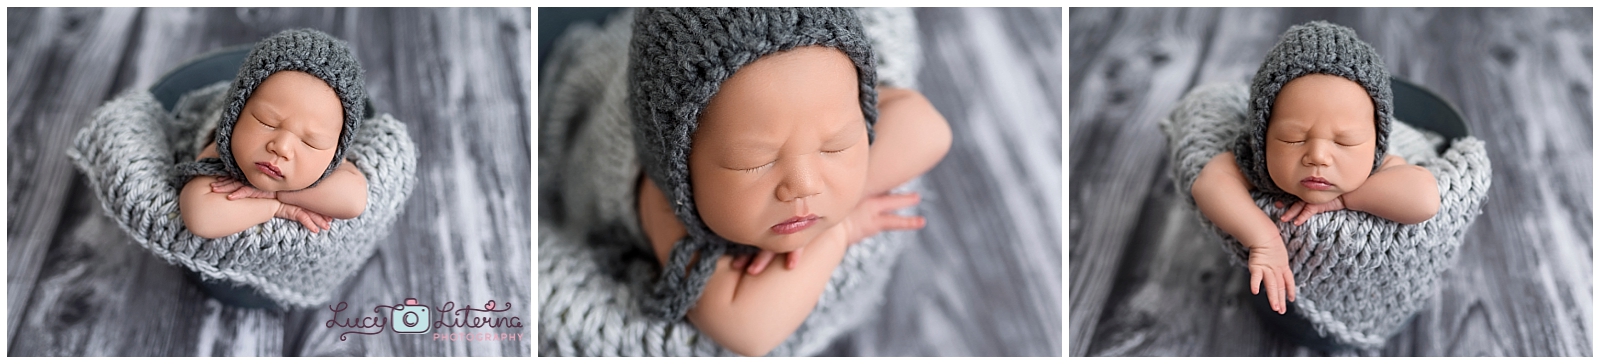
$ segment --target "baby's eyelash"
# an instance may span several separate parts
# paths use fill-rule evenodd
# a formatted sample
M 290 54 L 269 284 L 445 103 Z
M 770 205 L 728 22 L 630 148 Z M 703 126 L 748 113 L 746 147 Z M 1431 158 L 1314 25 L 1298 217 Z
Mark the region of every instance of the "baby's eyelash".
M 775 162 L 770 162 L 765 164 L 749 168 L 734 168 L 735 170 L 745 172 L 752 172 L 771 165 Z

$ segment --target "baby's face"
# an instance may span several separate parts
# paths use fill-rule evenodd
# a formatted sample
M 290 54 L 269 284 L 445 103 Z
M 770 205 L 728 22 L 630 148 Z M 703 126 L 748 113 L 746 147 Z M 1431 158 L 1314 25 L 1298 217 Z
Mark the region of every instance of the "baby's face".
M 1313 74 L 1296 78 L 1285 85 L 1274 102 L 1266 134 L 1266 157 L 1269 174 L 1278 187 L 1310 203 L 1326 203 L 1345 193 L 1358 189 L 1367 179 L 1373 167 L 1376 145 L 1376 135 L 1373 102 L 1362 86 L 1342 77 L 1320 74 Z
M 864 116 L 860 108 L 857 73 L 848 56 L 836 49 L 812 46 L 766 56 L 743 67 L 724 82 L 703 113 L 693 138 L 689 164 L 691 184 L 701 217 L 714 232 L 727 239 L 777 252 L 794 251 L 844 219 L 861 199 L 867 175 L 868 143 Z
M 343 127 L 343 108 L 333 89 L 320 79 L 307 73 L 296 71 L 280 71 L 266 78 L 246 102 L 232 131 L 231 151 L 237 163 L 253 187 L 266 191 L 288 191 L 304 189 L 319 179 L 332 161 Z

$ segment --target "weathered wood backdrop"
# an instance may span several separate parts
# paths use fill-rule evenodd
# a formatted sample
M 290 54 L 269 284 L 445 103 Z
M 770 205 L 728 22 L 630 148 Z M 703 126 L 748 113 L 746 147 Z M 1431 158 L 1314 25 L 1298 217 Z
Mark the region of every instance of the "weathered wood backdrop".
M 1185 212 L 1166 170 L 1164 138 L 1155 125 L 1187 90 L 1197 85 L 1218 81 L 1248 82 L 1265 54 L 1288 26 L 1320 18 L 1352 27 L 1382 55 L 1391 73 L 1436 91 L 1459 107 L 1475 137 L 1486 140 L 1495 175 L 1484 212 L 1468 233 L 1454 268 L 1444 274 L 1439 294 L 1381 350 L 1341 354 L 1372 355 L 1593 356 L 1592 131 L 1592 9 L 1562 9 L 1072 9 L 1069 33 L 1070 85 L 1070 355 L 1198 355 L 1202 356 L 1325 355 L 1287 342 L 1263 326 L 1246 302 L 1248 272 L 1229 265 L 1223 251 L 1206 240 L 1192 213 Z
M 33 356 L 258 355 L 449 355 L 530 356 L 532 335 L 530 202 L 530 9 L 11 9 L 7 10 L 8 196 L 7 290 L 9 355 Z M 280 30 L 295 27 L 317 28 L 349 42 L 365 68 L 368 91 L 377 109 L 406 123 L 419 151 L 417 184 L 391 235 L 334 300 L 349 302 L 355 312 L 413 297 L 435 306 L 447 301 L 481 307 L 488 299 L 513 306 L 507 315 L 521 316 L 523 329 L 455 329 L 459 332 L 524 333 L 522 341 L 433 341 L 429 335 L 352 335 L 341 343 L 338 331 L 323 326 L 333 315 L 327 308 L 276 312 L 225 307 L 184 279 L 182 271 L 140 248 L 106 216 L 82 176 L 69 162 L 64 150 L 94 108 L 123 89 L 148 87 L 169 69 L 196 55 L 231 45 L 251 43 Z
M 954 137 L 947 157 L 924 177 L 922 211 L 928 222 L 903 254 L 891 278 L 886 304 L 876 321 L 836 342 L 832 355 L 933 356 L 1062 356 L 1062 272 L 1061 183 L 1062 9 L 963 9 L 931 8 L 916 11 L 925 63 L 919 77 L 920 89 L 949 122 Z

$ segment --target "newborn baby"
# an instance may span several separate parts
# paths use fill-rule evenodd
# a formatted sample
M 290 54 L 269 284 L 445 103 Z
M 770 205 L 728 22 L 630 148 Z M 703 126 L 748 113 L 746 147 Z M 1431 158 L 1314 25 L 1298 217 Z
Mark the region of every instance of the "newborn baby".
M 300 29 L 281 32 L 259 42 L 247 58 L 226 96 L 213 141 L 200 152 L 196 161 L 179 165 L 180 174 L 189 177 L 179 197 L 179 209 L 185 224 L 192 233 L 203 238 L 219 238 L 238 233 L 276 217 L 297 221 L 314 233 L 329 229 L 333 219 L 353 219 L 365 211 L 368 194 L 366 176 L 343 158 L 363 117 L 365 97 L 360 66 L 345 43 L 316 30 Z
M 685 319 L 721 346 L 741 355 L 764 356 L 791 336 L 812 313 L 851 245 L 883 231 L 920 229 L 926 220 L 892 212 L 919 202 L 916 194 L 891 194 L 890 190 L 928 171 L 945 156 L 952 137 L 944 117 L 916 90 L 877 85 L 872 50 L 853 9 L 733 9 L 639 9 L 633 35 L 630 76 L 636 141 L 644 169 L 638 179 L 638 222 L 663 270 L 648 310 L 670 320 Z M 780 255 L 785 263 L 765 267 Z
M 1403 224 L 1417 224 L 1436 215 L 1441 201 L 1437 183 L 1431 171 L 1386 153 L 1393 103 L 1387 70 L 1370 45 L 1356 38 L 1353 30 L 1324 22 L 1313 22 L 1291 28 L 1264 61 L 1251 87 L 1250 128 L 1236 144 L 1235 152 L 1223 152 L 1211 159 L 1199 173 L 1190 191 L 1202 215 L 1249 248 L 1248 264 L 1252 294 L 1258 293 L 1264 283 L 1271 309 L 1282 315 L 1295 297 L 1295 279 L 1289 268 L 1289 254 L 1276 223 L 1250 198 L 1252 189 L 1279 196 L 1279 207 L 1290 201 L 1290 208 L 1278 219 L 1302 224 L 1317 213 L 1345 209 L 1361 211 Z

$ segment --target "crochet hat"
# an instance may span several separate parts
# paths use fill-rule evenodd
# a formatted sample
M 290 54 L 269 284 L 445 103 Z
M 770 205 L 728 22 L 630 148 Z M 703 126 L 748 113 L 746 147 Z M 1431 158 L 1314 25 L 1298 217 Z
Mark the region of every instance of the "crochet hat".
M 343 109 L 343 126 L 333 158 L 325 172 L 312 186 L 314 186 L 338 167 L 354 137 L 355 133 L 364 117 L 366 95 L 363 79 L 363 70 L 346 43 L 320 31 L 309 29 L 293 29 L 280 32 L 257 43 L 245 60 L 227 93 L 216 134 L 217 151 L 227 174 L 244 183 L 248 183 L 232 154 L 230 144 L 233 129 L 244 106 L 258 86 L 274 73 L 288 70 L 305 72 L 325 81 L 339 98 Z
M 1253 186 L 1267 192 L 1278 194 L 1285 193 L 1274 184 L 1268 173 L 1265 156 L 1265 135 L 1275 99 L 1283 87 L 1293 79 L 1310 74 L 1324 74 L 1342 77 L 1360 84 L 1368 93 L 1374 104 L 1377 140 L 1373 172 L 1381 165 L 1387 149 L 1393 106 L 1390 77 L 1382 60 L 1370 45 L 1360 40 L 1352 29 L 1323 21 L 1313 21 L 1287 29 L 1280 41 L 1267 55 L 1255 76 L 1250 88 L 1248 123 L 1251 128 L 1241 135 L 1234 149 L 1237 162 Z
M 660 280 L 655 285 L 649 312 L 665 319 L 681 319 L 699 296 L 719 257 L 725 254 L 752 254 L 756 248 L 734 243 L 714 234 L 699 216 L 689 183 L 688 157 L 699 117 L 722 83 L 742 67 L 763 56 L 804 46 L 819 45 L 842 50 L 855 64 L 859 81 L 859 98 L 870 141 L 877 116 L 874 61 L 869 43 L 853 10 L 833 8 L 664 8 L 637 10 L 630 49 L 629 80 L 635 127 L 634 136 L 645 172 L 658 184 L 672 205 L 676 216 L 685 226 L 689 235 L 674 246 Z M 699 261 L 686 272 L 694 253 L 699 253 Z

